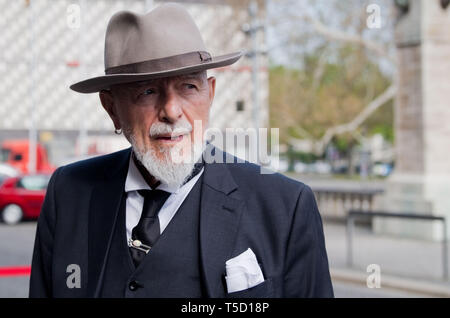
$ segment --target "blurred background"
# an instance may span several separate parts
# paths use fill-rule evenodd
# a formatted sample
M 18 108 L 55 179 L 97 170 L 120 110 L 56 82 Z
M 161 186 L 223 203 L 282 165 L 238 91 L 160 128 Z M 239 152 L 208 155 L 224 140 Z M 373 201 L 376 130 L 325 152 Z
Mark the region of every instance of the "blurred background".
M 447 101 L 450 88 L 450 0 L 179 0 L 193 16 L 211 53 L 215 55 L 245 49 L 246 55 L 237 64 L 207 72 L 217 78 L 216 95 L 211 112 L 211 126 L 225 132 L 226 128 L 244 128 L 239 133 L 245 136 L 247 128 L 277 128 L 270 136 L 277 143 L 276 165 L 267 164 L 281 173 L 310 185 L 315 193 L 324 224 L 327 249 L 336 297 L 450 297 L 448 249 L 450 205 L 450 108 Z M 101 105 L 97 94 L 77 94 L 68 87 L 79 80 L 104 74 L 104 35 L 109 18 L 119 10 L 145 12 L 166 1 L 144 0 L 0 0 L 0 217 L 0 297 L 26 297 L 36 224 L 50 175 L 58 166 L 129 147 L 125 138 L 114 134 L 114 127 Z M 245 157 L 246 149 L 224 149 Z

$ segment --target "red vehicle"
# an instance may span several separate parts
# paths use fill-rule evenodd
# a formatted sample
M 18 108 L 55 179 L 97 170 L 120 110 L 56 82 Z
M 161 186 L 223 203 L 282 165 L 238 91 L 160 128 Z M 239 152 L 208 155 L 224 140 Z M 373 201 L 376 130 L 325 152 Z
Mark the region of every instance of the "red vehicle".
M 2 220 L 7 224 L 16 224 L 23 219 L 34 219 L 38 217 L 44 200 L 49 179 L 50 179 L 50 174 L 34 174 L 32 175 L 24 175 L 16 177 L 11 177 L 3 179 L 0 186 L 0 215 Z
M 22 140 L 6 140 L 1 143 L 0 154 L 0 159 L 1 161 L 14 167 L 19 170 L 23 173 L 28 173 L 28 166 L 30 158 L 29 151 L 30 144 L 28 140 L 24 139 Z M 53 166 L 49 163 L 47 153 L 45 147 L 39 143 L 37 143 L 36 148 L 36 172 L 41 173 L 50 173 L 55 170 Z

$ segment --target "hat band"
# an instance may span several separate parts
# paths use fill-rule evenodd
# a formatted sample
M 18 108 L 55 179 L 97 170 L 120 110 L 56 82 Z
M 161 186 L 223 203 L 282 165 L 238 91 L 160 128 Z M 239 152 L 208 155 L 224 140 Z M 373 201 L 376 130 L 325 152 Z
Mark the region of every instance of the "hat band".
M 159 72 L 190 66 L 192 66 L 211 61 L 212 60 L 211 56 L 208 52 L 204 51 L 196 51 L 168 57 L 150 60 L 107 68 L 105 71 L 105 75 L 116 74 L 143 73 Z

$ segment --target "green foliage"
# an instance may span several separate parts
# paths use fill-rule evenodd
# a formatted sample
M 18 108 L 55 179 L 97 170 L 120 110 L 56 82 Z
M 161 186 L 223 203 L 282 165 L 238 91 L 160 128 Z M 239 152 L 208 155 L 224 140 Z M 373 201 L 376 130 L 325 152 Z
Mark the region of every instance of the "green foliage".
M 366 121 L 365 125 L 368 129 L 369 135 L 380 134 L 388 141 L 391 143 L 394 143 L 394 138 L 393 115 L 394 117 L 393 101 L 390 101 L 381 107 Z
M 351 144 L 351 141 L 352 137 L 348 135 L 342 135 L 334 138 L 333 143 L 337 150 L 341 152 L 344 152 L 348 150 Z
M 394 131 L 392 125 L 386 124 L 378 124 L 378 125 L 373 127 L 370 132 L 371 135 L 377 134 L 381 134 L 385 139 L 391 143 L 395 142 L 394 141 Z
M 366 107 L 368 103 L 385 90 L 390 84 L 390 78 L 382 73 L 378 64 L 370 60 L 364 49 L 358 46 L 350 45 L 343 45 L 324 59 L 324 48 L 319 48 L 315 52 L 303 55 L 303 67 L 299 69 L 294 69 L 278 66 L 270 68 L 269 75 L 269 96 L 270 126 L 280 128 L 280 143 L 288 143 L 290 138 L 309 138 L 320 139 L 328 128 L 349 122 Z M 389 140 L 393 141 L 393 114 L 391 101 L 379 109 L 363 124 L 370 134 L 381 133 Z M 347 136 L 343 137 L 339 136 L 336 140 L 339 150 L 345 150 L 351 137 Z

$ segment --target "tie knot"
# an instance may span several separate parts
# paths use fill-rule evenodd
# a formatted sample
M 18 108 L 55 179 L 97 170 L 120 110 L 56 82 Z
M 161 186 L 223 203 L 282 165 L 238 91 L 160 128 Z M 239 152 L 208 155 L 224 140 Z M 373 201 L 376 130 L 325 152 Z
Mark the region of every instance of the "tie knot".
M 139 194 L 144 197 L 144 203 L 142 213 L 142 217 L 146 218 L 150 218 L 155 217 L 167 199 L 170 195 L 170 193 L 162 190 L 138 190 Z
M 142 197 L 143 195 L 144 199 L 149 198 L 153 199 L 159 197 L 165 197 L 167 194 L 167 197 L 171 194 L 167 192 L 162 190 L 155 190 L 141 189 L 143 190 L 138 190 L 138 192 Z

